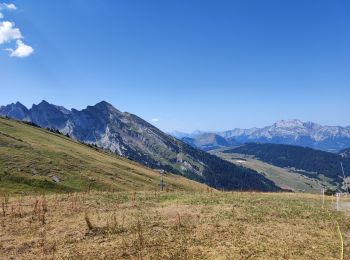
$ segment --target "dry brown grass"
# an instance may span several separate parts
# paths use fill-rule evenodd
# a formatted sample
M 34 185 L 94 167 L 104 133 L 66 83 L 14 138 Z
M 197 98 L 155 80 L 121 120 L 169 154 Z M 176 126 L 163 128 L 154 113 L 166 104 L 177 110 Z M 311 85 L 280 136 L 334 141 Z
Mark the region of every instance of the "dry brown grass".
M 349 232 L 350 219 L 344 214 L 331 210 L 331 198 L 327 198 L 326 205 L 329 210 L 322 210 L 322 198 L 316 195 L 300 194 L 238 193 L 209 192 L 198 193 L 176 192 L 126 192 L 120 193 L 93 192 L 69 194 L 2 198 L 5 209 L 5 215 L 1 214 L 0 237 L 0 259 L 339 259 L 340 246 L 334 220 L 338 220 L 344 233 Z M 350 255 L 347 247 L 346 260 Z

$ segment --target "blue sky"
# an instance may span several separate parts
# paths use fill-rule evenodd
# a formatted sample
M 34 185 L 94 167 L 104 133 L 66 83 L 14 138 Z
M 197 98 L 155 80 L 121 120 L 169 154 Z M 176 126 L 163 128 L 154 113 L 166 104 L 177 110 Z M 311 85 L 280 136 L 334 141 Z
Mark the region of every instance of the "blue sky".
M 226 1 L 186 0 L 160 1 L 70 0 L 53 1 L 41 0 L 19 0 L 4 3 L 16 5 L 16 10 L 2 6 L 0 23 L 11 22 L 12 29 L 17 28 L 21 34 L 2 44 L 0 31 L 0 105 L 18 101 L 28 106 L 44 99 L 52 103 L 80 109 L 103 100 L 108 101 L 121 110 L 133 113 L 149 121 L 155 118 L 160 119 L 153 124 L 166 131 L 176 130 L 191 131 L 196 129 L 207 130 L 223 130 L 239 127 L 265 126 L 278 120 L 296 118 L 331 125 L 350 125 L 350 1 L 296 0 L 277 1 L 263 0 Z M 20 49 L 19 42 L 28 47 Z

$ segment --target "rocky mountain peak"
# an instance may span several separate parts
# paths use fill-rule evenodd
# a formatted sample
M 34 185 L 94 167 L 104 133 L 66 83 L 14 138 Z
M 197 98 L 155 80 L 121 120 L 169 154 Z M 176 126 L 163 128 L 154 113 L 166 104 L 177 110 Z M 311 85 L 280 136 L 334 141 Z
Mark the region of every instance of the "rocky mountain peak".
M 98 110 L 99 112 L 115 114 L 120 114 L 122 113 L 111 104 L 105 101 L 102 101 L 92 106 L 88 106 L 87 109 L 90 110 Z
M 50 105 L 50 103 L 45 100 L 43 100 L 37 105 L 41 106 L 39 105 Z
M 42 100 L 41 102 L 37 104 L 33 104 L 32 106 L 32 110 L 34 108 L 40 108 L 42 109 L 47 108 L 51 106 L 54 106 L 52 105 L 48 102 L 46 100 Z
M 28 110 L 24 105 L 19 102 L 15 102 L 17 103 L 12 103 L 8 105 L 0 107 L 0 115 L 6 116 L 20 120 L 26 120 L 28 116 Z
M 14 104 L 18 107 L 20 107 L 24 109 L 27 109 L 23 104 L 18 101 Z

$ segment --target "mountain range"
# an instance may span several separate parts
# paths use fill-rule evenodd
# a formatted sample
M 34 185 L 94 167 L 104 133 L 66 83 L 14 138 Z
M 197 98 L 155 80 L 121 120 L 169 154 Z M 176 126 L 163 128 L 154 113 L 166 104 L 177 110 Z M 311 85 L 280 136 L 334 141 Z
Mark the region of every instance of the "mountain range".
M 266 143 L 285 144 L 302 146 L 332 152 L 337 152 L 343 149 L 350 147 L 350 127 L 334 126 L 325 126 L 311 122 L 303 122 L 299 120 L 281 120 L 272 125 L 261 128 L 256 128 L 244 129 L 236 128 L 232 130 L 217 132 L 208 132 L 196 131 L 190 134 L 175 131 L 170 133 L 176 137 L 192 145 L 196 144 L 196 140 L 202 139 L 204 135 L 209 133 L 217 135 L 227 140 L 229 144 L 225 144 L 222 141 L 220 147 L 228 147 L 232 142 L 241 143 L 248 143 L 252 142 L 257 143 Z M 205 150 L 210 144 L 206 143 L 206 147 L 196 146 L 197 147 Z M 219 146 L 214 144 L 213 146 L 217 148 Z
M 223 147 L 230 147 L 240 145 L 239 141 L 238 143 L 234 138 L 225 138 L 217 134 L 213 133 L 201 133 L 201 134 L 191 137 L 185 137 L 179 138 L 183 141 L 189 144 L 194 147 L 201 149 L 205 151 L 209 151 L 215 149 Z
M 19 102 L 0 107 L 0 115 L 7 117 L 30 122 L 44 128 L 54 129 L 76 140 L 86 143 L 95 145 L 119 155 L 138 162 L 153 169 L 160 169 L 202 182 L 219 189 L 242 190 L 276 191 L 281 190 L 273 182 L 253 170 L 230 163 L 193 147 L 163 132 L 144 120 L 135 115 L 125 112 L 121 112 L 110 104 L 104 101 L 81 110 L 69 109 L 43 101 L 37 105 L 33 105 L 29 110 Z

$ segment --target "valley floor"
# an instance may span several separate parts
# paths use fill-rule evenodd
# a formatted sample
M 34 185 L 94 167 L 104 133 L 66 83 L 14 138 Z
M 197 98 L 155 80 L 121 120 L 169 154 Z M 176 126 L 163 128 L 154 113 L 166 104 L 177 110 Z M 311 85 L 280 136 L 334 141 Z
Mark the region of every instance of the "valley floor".
M 260 160 L 256 159 L 252 156 L 242 154 L 232 153 L 226 154 L 221 151 L 225 149 L 220 149 L 209 152 L 221 158 L 240 166 L 246 167 L 254 170 L 262 174 L 267 178 L 274 182 L 278 186 L 284 189 L 291 190 L 295 192 L 305 192 L 318 194 L 322 192 L 322 187 L 326 187 L 332 189 L 336 189 L 336 187 L 332 184 L 330 179 L 328 179 L 323 176 L 323 180 L 315 178 L 311 178 L 294 170 L 286 168 L 279 167 L 271 164 L 266 163 Z M 312 176 L 312 173 L 305 172 Z
M 340 239 L 336 226 L 336 220 L 340 224 L 340 228 L 344 234 L 349 234 L 350 216 L 333 210 L 334 204 L 331 197 L 327 197 L 324 209 L 322 209 L 322 197 L 317 195 L 294 193 L 264 193 L 214 192 L 176 192 L 129 192 L 117 193 L 97 192 L 40 196 L 6 197 L 1 198 L 2 208 L 0 220 L 0 259 L 115 259 L 333 259 L 340 259 L 341 248 Z M 350 248 L 345 248 L 345 259 L 350 259 Z

